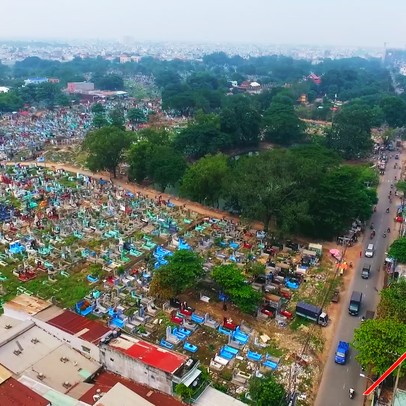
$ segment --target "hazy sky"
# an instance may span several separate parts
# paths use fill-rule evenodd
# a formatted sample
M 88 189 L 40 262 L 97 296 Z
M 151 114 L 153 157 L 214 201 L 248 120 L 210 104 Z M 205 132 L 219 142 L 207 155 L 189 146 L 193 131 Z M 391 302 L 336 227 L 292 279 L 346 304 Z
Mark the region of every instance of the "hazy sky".
M 406 0 L 188 0 L 0 0 L 0 39 L 11 38 L 86 38 L 121 39 L 125 36 L 131 36 L 139 40 L 171 40 L 225 42 L 252 42 L 286 44 L 313 44 L 382 46 L 385 41 L 390 46 L 404 46 L 406 42 Z

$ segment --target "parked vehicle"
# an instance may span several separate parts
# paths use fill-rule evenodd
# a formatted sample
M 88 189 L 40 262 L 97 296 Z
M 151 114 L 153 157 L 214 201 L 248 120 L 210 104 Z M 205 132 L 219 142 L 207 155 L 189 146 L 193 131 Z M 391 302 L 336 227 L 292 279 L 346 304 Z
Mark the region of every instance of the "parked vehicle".
M 299 302 L 296 306 L 296 315 L 306 318 L 313 321 L 322 326 L 327 326 L 328 322 L 328 317 L 327 313 L 323 312 L 322 308 L 314 305 L 303 302 Z
M 350 301 L 348 310 L 350 315 L 355 316 L 359 314 L 361 307 L 362 297 L 362 293 L 357 291 L 353 291 Z
M 339 301 L 339 293 L 340 295 L 339 289 L 335 289 L 333 293 L 332 300 L 330 300 L 334 303 L 338 303 Z
M 371 269 L 371 265 L 368 266 L 364 265 L 361 272 L 361 277 L 364 279 L 369 279 Z
M 342 365 L 346 364 L 347 358 L 349 351 L 350 346 L 348 342 L 340 341 L 339 341 L 335 355 L 335 362 L 338 364 Z

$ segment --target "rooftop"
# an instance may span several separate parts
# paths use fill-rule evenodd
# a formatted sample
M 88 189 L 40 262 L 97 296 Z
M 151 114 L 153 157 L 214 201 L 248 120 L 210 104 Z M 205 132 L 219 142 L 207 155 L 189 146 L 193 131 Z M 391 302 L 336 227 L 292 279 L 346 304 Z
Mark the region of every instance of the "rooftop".
M 94 387 L 81 397 L 80 400 L 87 403 L 94 404 L 93 397 L 97 392 L 98 389 L 102 394 L 107 392 L 118 383 L 120 383 L 150 402 L 156 406 L 186 406 L 182 402 L 168 395 L 129 380 L 125 379 L 118 375 L 107 372 L 101 372 L 95 379 L 95 383 Z
M 216 389 L 209 386 L 202 394 L 195 403 L 195 406 L 220 406 L 218 405 L 225 406 L 243 406 L 246 404 Z
M 47 308 L 51 306 L 51 303 L 36 297 L 23 294 L 15 297 L 7 302 L 3 305 L 5 316 L 10 309 L 12 311 L 23 312 L 30 316 L 34 315 Z
M 16 331 L 14 339 L 12 338 L 6 343 L 0 347 L 0 363 L 3 365 L 15 374 L 20 374 L 61 345 L 61 342 L 41 329 L 35 326 L 24 330 Z
M 189 358 L 186 356 L 178 353 L 172 352 L 147 342 L 130 338 L 131 337 L 122 336 L 110 342 L 110 346 L 115 348 L 131 357 L 140 361 L 143 363 L 161 370 L 168 373 L 173 374 L 186 363 Z
M 142 406 L 154 406 L 154 405 L 140 396 L 139 395 L 120 383 L 117 383 L 114 387 L 110 389 L 107 393 L 103 395 L 101 399 L 95 403 L 95 406 L 135 406 L 133 405 Z
M 73 312 L 69 311 L 64 311 L 63 313 L 47 321 L 47 323 L 64 331 L 72 335 L 79 337 L 84 340 L 95 344 L 99 342 L 101 338 L 107 333 L 111 331 L 109 328 L 98 322 L 88 319 Z
M 50 402 L 27 387 L 13 378 L 9 378 L 4 382 L 0 386 L 0 405 L 3 406 L 46 406 L 50 404 Z
M 89 406 L 89 404 L 75 399 L 70 396 L 61 393 L 57 391 L 42 383 L 36 381 L 26 376 L 22 376 L 18 381 L 49 401 L 51 405 L 60 406 Z

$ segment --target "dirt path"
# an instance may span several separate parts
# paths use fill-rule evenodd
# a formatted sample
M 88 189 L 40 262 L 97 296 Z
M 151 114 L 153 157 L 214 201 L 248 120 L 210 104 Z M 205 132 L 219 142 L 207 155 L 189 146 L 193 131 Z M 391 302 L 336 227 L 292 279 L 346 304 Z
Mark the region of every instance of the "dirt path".
M 149 198 L 156 199 L 160 196 L 165 200 L 169 199 L 177 206 L 182 206 L 186 209 L 198 213 L 203 216 L 221 218 L 225 218 L 234 222 L 240 223 L 242 221 L 240 217 L 230 215 L 228 212 L 208 207 L 192 201 L 164 193 L 160 193 L 159 191 L 136 184 L 119 178 L 113 180 L 108 172 L 102 172 L 94 173 L 88 170 L 62 163 L 55 163 L 51 162 L 43 163 L 29 161 L 27 162 L 18 162 L 18 164 L 25 166 L 35 164 L 46 168 L 55 170 L 59 169 L 63 169 L 69 172 L 83 174 L 83 175 L 110 181 L 110 180 L 116 185 L 128 190 L 133 193 L 140 193 L 149 197 Z M 263 230 L 263 223 L 256 221 L 249 224 L 253 229 Z M 6 163 L 9 165 L 13 165 L 17 163 Z

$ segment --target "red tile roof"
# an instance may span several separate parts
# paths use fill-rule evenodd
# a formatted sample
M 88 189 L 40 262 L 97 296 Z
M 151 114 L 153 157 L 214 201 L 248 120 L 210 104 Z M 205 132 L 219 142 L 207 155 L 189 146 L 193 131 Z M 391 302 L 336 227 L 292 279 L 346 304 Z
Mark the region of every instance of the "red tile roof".
M 0 385 L 0 405 L 3 406 L 46 406 L 50 405 L 50 402 L 26 386 L 19 382 L 13 378 L 9 378 L 4 382 Z
M 104 325 L 98 322 L 88 319 L 73 312 L 69 311 L 64 311 L 63 313 L 48 321 L 47 323 L 60 329 L 70 334 L 75 335 L 86 341 L 93 343 L 98 343 L 101 337 L 111 330 Z
M 156 406 L 185 406 L 185 404 L 178 400 L 168 395 L 129 380 L 125 379 L 118 375 L 113 374 L 109 372 L 101 372 L 95 379 L 95 385 L 78 400 L 92 405 L 94 404 L 93 395 L 96 394 L 97 389 L 105 393 L 114 386 L 118 382 L 122 384 Z
M 168 373 L 173 373 L 183 365 L 189 358 L 181 354 L 177 354 L 164 349 L 147 342 L 140 341 L 126 349 L 114 346 L 114 342 L 109 345 L 113 347 L 133 358 L 137 359 L 146 364 Z

